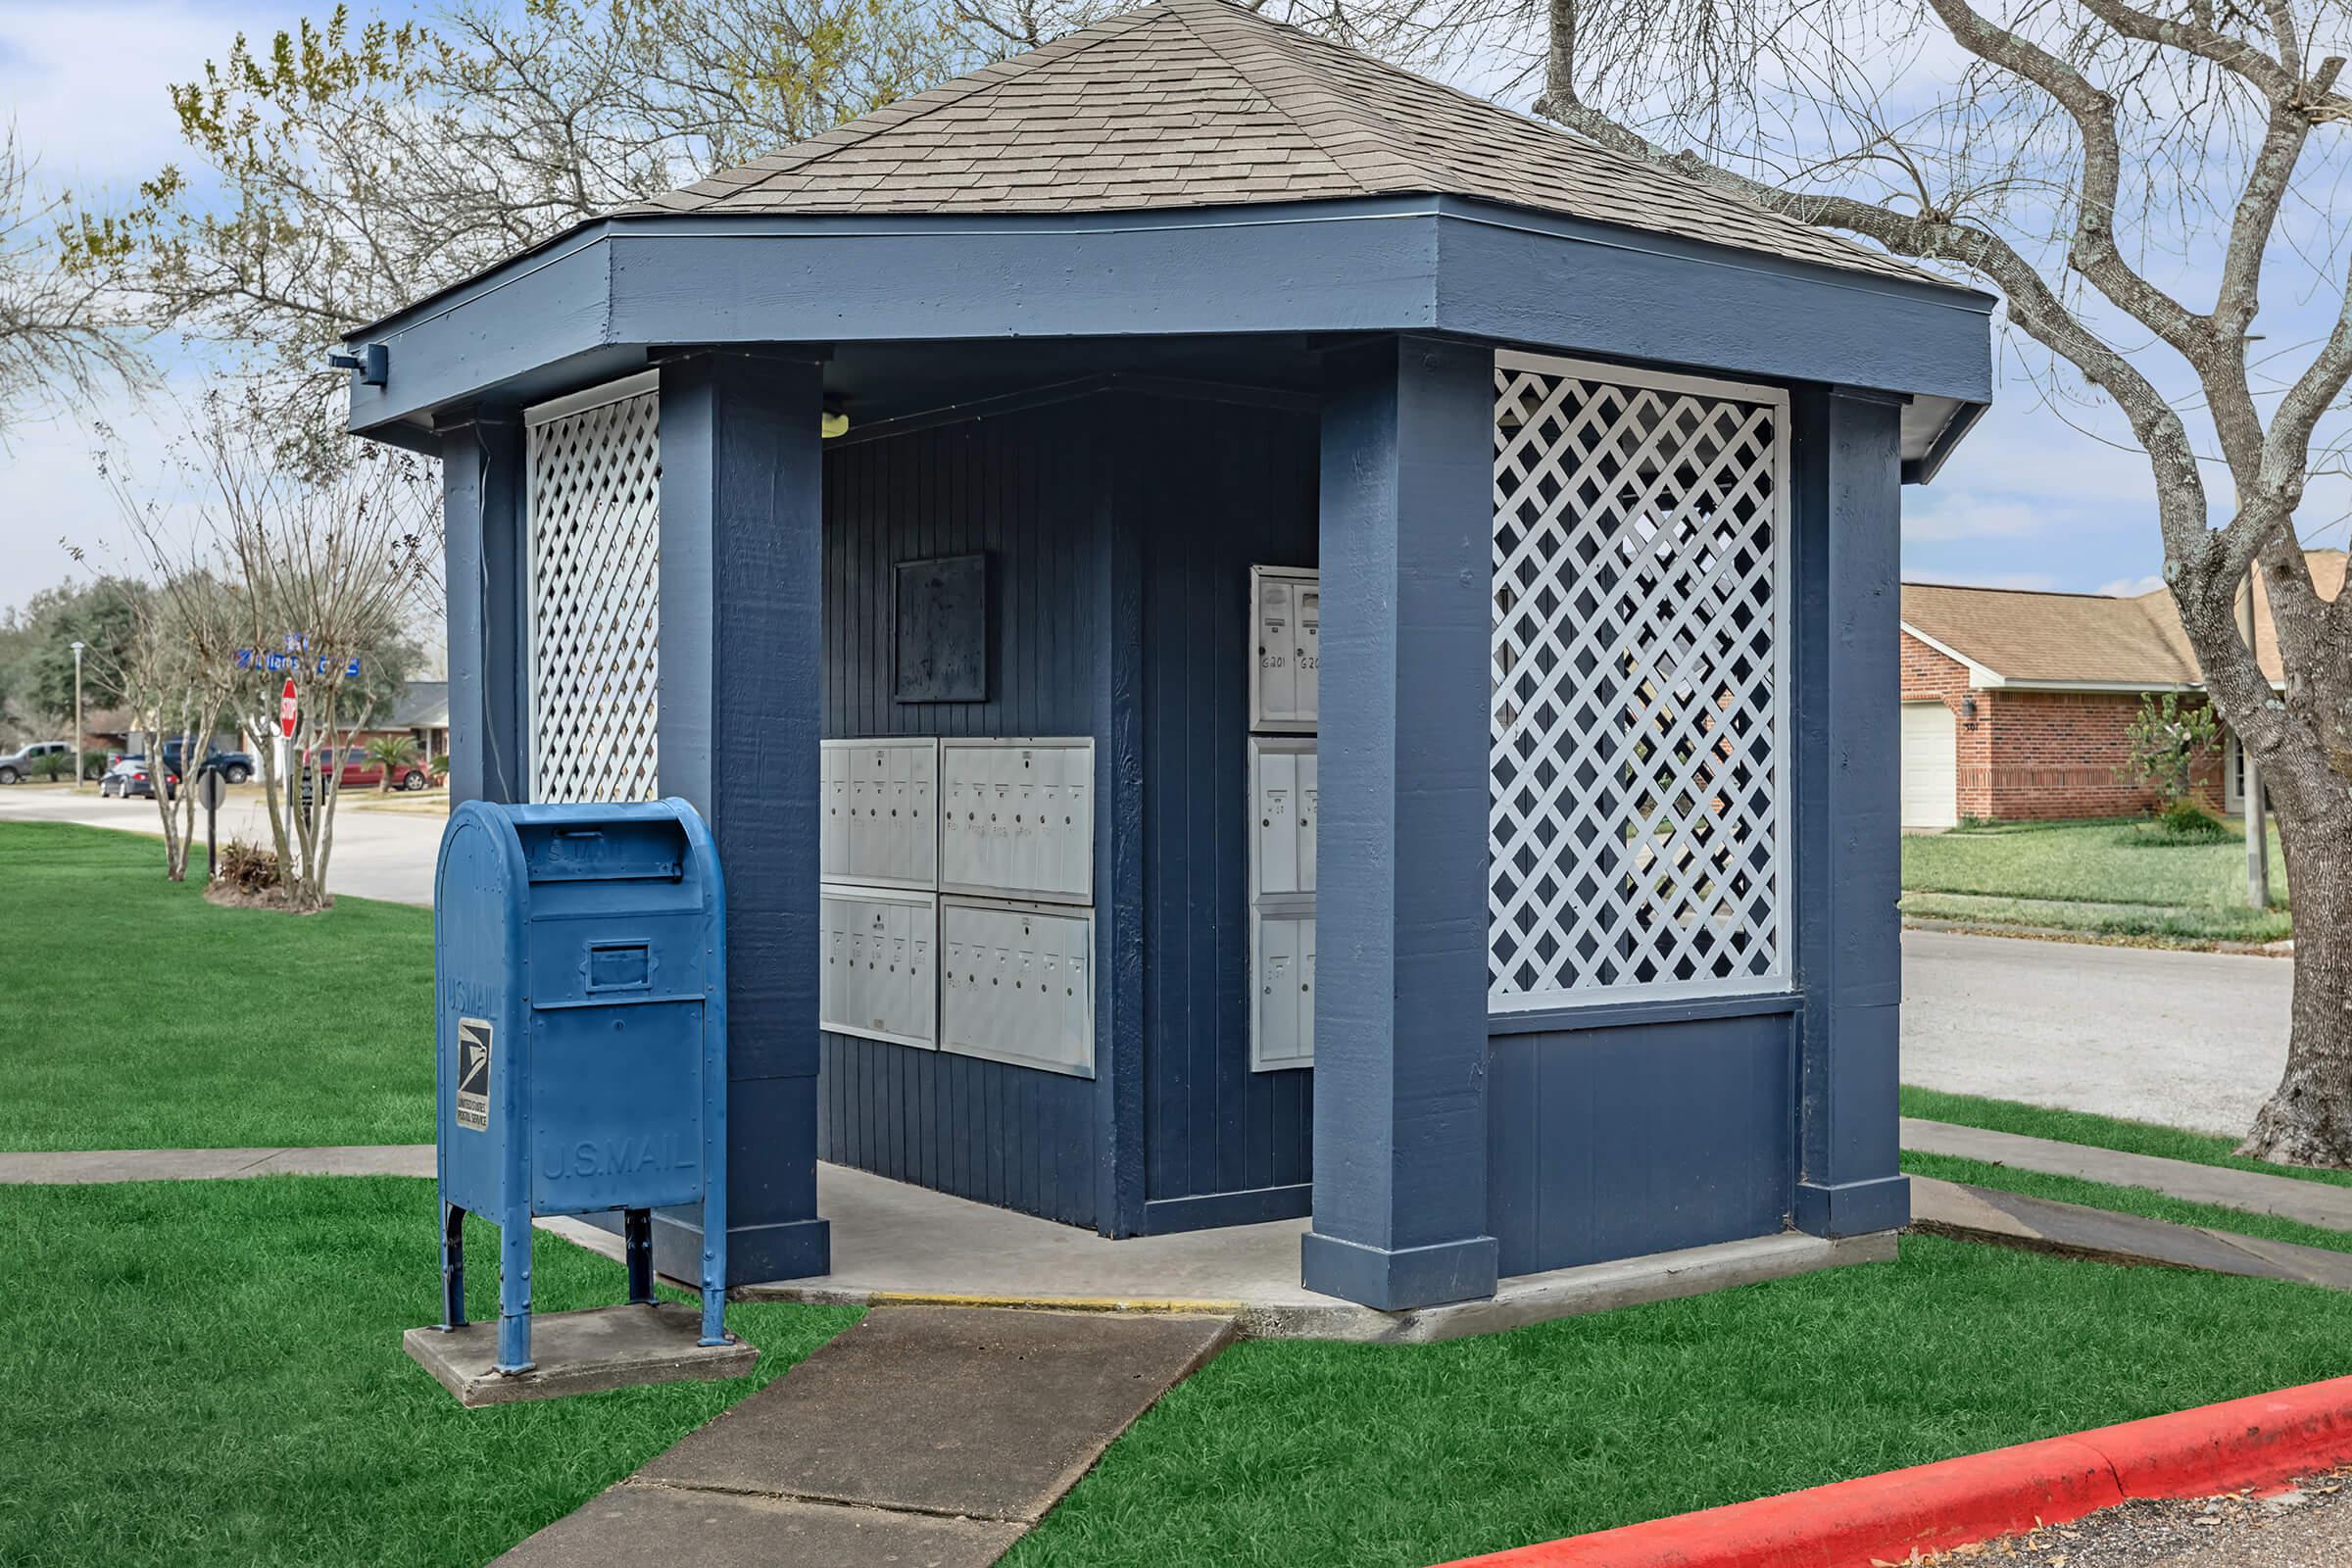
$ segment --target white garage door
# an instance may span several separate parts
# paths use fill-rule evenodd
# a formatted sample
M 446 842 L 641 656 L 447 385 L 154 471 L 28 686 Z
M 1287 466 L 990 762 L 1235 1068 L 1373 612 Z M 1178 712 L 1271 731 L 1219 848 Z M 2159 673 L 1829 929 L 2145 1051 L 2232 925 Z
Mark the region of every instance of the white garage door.
M 1901 733 L 1901 820 L 1904 827 L 1948 827 L 1956 824 L 1956 728 L 1952 710 L 1940 701 L 1903 703 Z

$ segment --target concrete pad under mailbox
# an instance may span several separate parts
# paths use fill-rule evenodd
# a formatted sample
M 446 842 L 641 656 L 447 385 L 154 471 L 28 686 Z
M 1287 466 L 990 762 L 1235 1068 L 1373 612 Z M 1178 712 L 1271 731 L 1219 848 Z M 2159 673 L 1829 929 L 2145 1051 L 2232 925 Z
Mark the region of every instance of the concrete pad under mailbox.
M 718 1381 L 749 1374 L 759 1356 L 758 1348 L 740 1341 L 717 1347 L 699 1346 L 700 1309 L 666 1301 L 535 1315 L 532 1322 L 532 1371 L 509 1377 L 494 1371 L 497 1352 L 497 1321 L 471 1323 L 451 1332 L 428 1326 L 405 1331 L 404 1349 L 468 1408 L 683 1380 Z

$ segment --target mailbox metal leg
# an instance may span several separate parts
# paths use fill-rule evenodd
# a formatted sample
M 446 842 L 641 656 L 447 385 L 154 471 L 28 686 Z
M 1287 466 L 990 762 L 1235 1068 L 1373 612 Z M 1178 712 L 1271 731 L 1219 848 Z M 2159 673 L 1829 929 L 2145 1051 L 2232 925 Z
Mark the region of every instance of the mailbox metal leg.
M 633 1304 L 646 1304 L 655 1301 L 651 1213 L 650 1209 L 630 1208 L 624 1210 L 624 1238 L 629 1301 Z
M 498 1372 L 513 1375 L 533 1369 L 530 1352 L 531 1311 L 530 1273 L 532 1229 L 527 1213 L 511 1213 L 502 1227 Z
M 725 1205 L 723 1190 L 714 1185 L 707 1191 L 703 1207 L 704 1241 L 702 1251 L 702 1289 L 703 1322 L 699 1345 L 707 1347 L 729 1344 L 723 1322 L 725 1292 Z
M 445 1331 L 463 1327 L 466 1324 L 464 1278 L 464 1209 L 445 1201 L 441 1204 L 443 1229 L 442 1242 L 443 1314 L 440 1326 Z

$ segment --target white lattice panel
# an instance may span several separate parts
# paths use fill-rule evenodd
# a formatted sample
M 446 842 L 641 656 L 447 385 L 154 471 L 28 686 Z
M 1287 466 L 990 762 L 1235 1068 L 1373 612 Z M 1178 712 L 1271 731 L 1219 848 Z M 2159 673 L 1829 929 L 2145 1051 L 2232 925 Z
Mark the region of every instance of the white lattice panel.
M 530 672 L 529 751 L 533 800 L 547 802 L 624 801 L 653 799 L 658 788 L 657 715 L 659 491 L 658 394 L 633 380 L 600 401 L 594 393 L 533 414 L 529 427 L 528 551 Z
M 1779 989 L 1788 985 L 1786 819 L 1786 398 L 1779 393 L 1503 354 L 1496 367 L 1491 746 L 1490 1000 L 1497 1011 L 1652 996 Z

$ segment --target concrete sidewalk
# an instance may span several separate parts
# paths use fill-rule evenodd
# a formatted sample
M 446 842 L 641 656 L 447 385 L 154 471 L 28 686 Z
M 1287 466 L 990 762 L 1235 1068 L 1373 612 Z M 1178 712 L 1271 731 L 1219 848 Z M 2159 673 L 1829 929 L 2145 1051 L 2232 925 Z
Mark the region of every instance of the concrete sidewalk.
M 2352 1231 L 2352 1188 L 2290 1177 L 2203 1164 L 1939 1122 L 1904 1117 L 1900 1125 L 1901 1146 L 1906 1150 L 1964 1158 L 2109 1184 L 2144 1188 L 2180 1200 L 2264 1213 L 2328 1229 Z
M 2352 1293 L 2352 1253 L 2272 1241 L 2080 1205 L 2050 1201 L 1993 1189 L 1913 1176 L 1913 1231 L 2081 1259 L 2132 1266 L 2162 1266 L 2309 1285 Z
M 572 1515 L 543 1530 L 499 1560 L 515 1568 L 600 1568 L 673 1558 L 710 1566 L 803 1563 L 838 1568 L 985 1568 L 1038 1522 L 1114 1440 L 1167 1391 L 1213 1357 L 1233 1337 L 1231 1319 L 1200 1314 L 1148 1317 L 939 1308 L 876 1309 L 775 1382 L 694 1433 Z
M 0 1152 L 0 1185 L 63 1185 L 151 1181 L 238 1179 L 271 1174 L 435 1177 L 435 1149 L 433 1145 L 330 1147 Z

